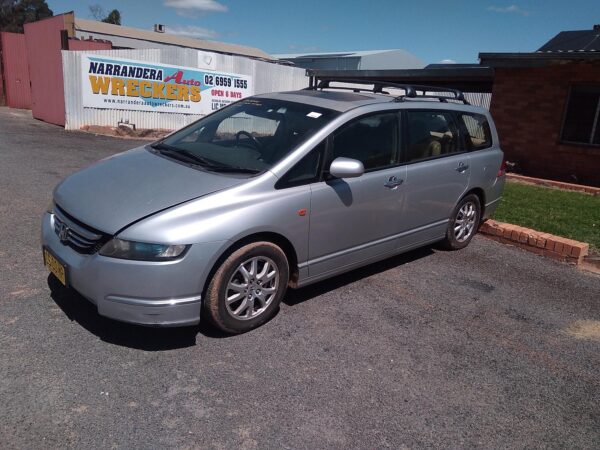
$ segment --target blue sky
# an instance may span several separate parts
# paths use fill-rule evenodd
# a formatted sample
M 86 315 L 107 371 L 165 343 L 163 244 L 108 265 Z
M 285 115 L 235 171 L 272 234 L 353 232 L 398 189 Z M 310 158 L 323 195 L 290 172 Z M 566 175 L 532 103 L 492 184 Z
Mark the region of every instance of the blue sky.
M 91 18 L 89 6 L 98 3 L 107 11 L 116 8 L 121 11 L 123 25 L 151 29 L 154 23 L 165 24 L 168 32 L 258 47 L 269 53 L 293 53 L 404 48 L 429 64 L 449 60 L 462 63 L 477 62 L 478 52 L 514 52 L 533 51 L 561 30 L 591 29 L 594 23 L 600 23 L 600 0 L 497 1 L 423 0 L 413 2 L 397 0 L 343 1 L 313 0 L 106 0 L 46 0 L 55 14 L 72 10 L 81 18 Z

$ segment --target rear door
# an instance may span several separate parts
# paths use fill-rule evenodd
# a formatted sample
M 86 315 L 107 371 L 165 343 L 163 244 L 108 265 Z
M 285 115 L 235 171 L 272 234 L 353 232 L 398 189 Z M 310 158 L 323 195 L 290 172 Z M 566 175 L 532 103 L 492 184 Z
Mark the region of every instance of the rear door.
M 457 119 L 464 137 L 464 141 L 469 152 L 470 164 L 470 186 L 483 188 L 484 192 L 484 198 L 485 204 L 481 205 L 484 217 L 488 217 L 495 209 L 501 197 L 504 184 L 504 177 L 497 177 L 502 165 L 503 155 L 497 142 L 493 142 L 491 129 L 486 115 L 472 112 L 461 112 L 457 112 Z
M 407 172 L 404 188 L 406 199 L 405 209 L 402 216 L 402 228 L 407 232 L 398 241 L 399 249 L 443 237 L 446 229 L 448 220 L 455 206 L 467 189 L 471 172 L 469 155 L 465 150 L 454 115 L 451 111 L 435 109 L 407 109 L 404 113 L 404 133 L 403 160 L 406 164 Z
M 404 200 L 403 183 L 406 176 L 406 167 L 400 165 L 399 139 L 399 112 L 392 111 L 362 116 L 349 122 L 330 137 L 326 161 L 323 167 L 327 168 L 336 157 L 345 157 L 360 160 L 364 164 L 365 172 L 361 177 L 346 179 L 329 178 L 326 171 L 322 182 L 312 183 L 309 247 L 309 272 L 311 278 L 387 253 L 393 252 L 396 247 L 396 235 L 399 231 L 401 213 Z

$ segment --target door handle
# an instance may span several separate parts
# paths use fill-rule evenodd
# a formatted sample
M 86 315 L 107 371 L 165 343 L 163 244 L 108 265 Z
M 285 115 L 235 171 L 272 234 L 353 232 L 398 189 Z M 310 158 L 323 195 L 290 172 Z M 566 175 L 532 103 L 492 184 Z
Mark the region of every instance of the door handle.
M 403 179 L 399 179 L 395 176 L 391 176 L 388 180 L 384 185 L 386 187 L 390 189 L 394 189 L 401 185 L 403 183 Z
M 458 166 L 455 170 L 461 173 L 465 172 L 469 167 L 469 165 L 467 165 L 461 162 L 459 162 Z

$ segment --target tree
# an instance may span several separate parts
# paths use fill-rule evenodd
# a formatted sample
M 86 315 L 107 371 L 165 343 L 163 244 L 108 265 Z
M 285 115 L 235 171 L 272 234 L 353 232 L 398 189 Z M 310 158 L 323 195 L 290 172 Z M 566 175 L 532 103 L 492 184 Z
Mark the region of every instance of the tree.
M 14 7 L 14 0 L 0 0 L 0 31 L 8 31 L 6 28 L 10 22 Z
M 120 12 L 116 9 L 113 9 L 107 16 L 106 18 L 102 19 L 102 22 L 118 25 L 121 25 L 121 16 Z
M 98 4 L 94 4 L 89 6 L 90 14 L 94 19 L 107 23 L 118 25 L 121 25 L 121 15 L 119 10 L 114 9 L 107 14 L 102 6 Z
M 23 33 L 23 24 L 37 21 L 48 17 L 52 17 L 53 13 L 48 6 L 45 0 L 0 0 L 0 30 L 5 31 Z

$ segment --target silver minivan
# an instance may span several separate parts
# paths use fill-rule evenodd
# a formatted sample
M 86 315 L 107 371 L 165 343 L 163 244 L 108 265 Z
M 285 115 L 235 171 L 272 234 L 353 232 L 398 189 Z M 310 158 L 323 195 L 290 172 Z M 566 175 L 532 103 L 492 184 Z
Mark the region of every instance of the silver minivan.
M 461 249 L 470 243 L 481 220 L 491 215 L 499 203 L 504 183 L 504 162 L 495 127 L 488 110 L 468 105 L 460 91 L 392 85 L 404 93 L 393 96 L 382 91 L 389 85 L 360 88 L 329 87 L 331 80 L 322 80 L 316 87 L 298 91 L 260 95 L 244 99 L 203 118 L 157 142 L 113 156 L 69 176 L 55 188 L 52 203 L 42 220 L 43 262 L 59 281 L 77 291 L 97 306 L 99 314 L 122 321 L 153 326 L 181 326 L 197 324 L 201 316 L 228 333 L 240 333 L 261 325 L 275 313 L 288 287 L 298 288 L 423 245 L 439 242 L 449 249 Z

